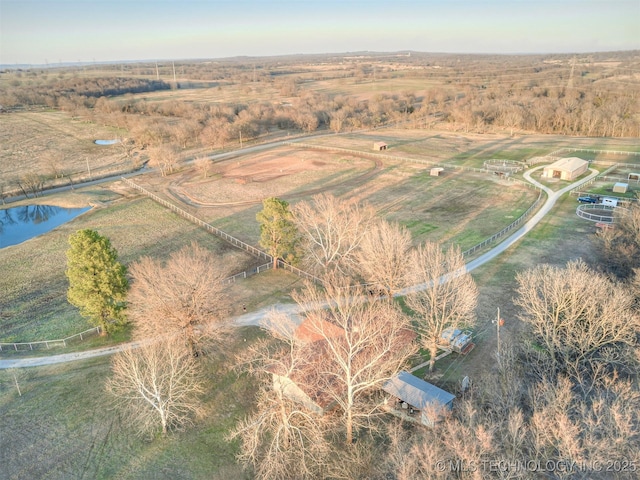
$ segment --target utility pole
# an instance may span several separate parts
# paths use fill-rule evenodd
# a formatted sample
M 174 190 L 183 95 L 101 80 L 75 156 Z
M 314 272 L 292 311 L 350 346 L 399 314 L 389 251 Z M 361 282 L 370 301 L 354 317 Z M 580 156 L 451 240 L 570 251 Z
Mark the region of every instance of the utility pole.
M 242 134 L 242 130 L 240 129 L 239 128 L 239 133 L 240 149 L 244 148 L 243 147 Z
M 90 167 L 89 164 L 88 157 L 85 157 L 86 159 L 87 168 L 90 181 L 91 180 L 92 180 Z
M 495 320 L 491 320 L 493 321 L 491 322 L 496 324 L 497 332 L 497 350 L 498 358 L 500 355 L 500 327 L 504 325 L 504 321 L 500 316 L 500 310 L 498 306 L 497 311 L 497 315 Z
M 174 83 L 178 83 L 176 81 L 176 79 L 175 64 L 173 60 L 172 62 L 173 72 L 173 77 Z
M 155 64 L 156 70 L 156 79 L 159 80 L 159 75 L 158 64 L 156 60 Z
M 574 72 L 576 61 L 576 57 L 574 56 L 571 61 L 571 67 L 569 79 L 567 84 L 567 88 L 573 88 L 573 82 Z

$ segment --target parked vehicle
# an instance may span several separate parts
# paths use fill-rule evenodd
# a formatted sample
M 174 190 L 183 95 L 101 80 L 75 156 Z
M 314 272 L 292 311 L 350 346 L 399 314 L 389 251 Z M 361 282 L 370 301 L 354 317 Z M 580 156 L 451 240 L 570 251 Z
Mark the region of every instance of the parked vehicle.
M 463 331 L 450 327 L 441 332 L 441 348 L 448 348 L 458 353 L 465 355 L 473 349 L 475 345 L 472 341 L 471 331 Z
M 589 196 L 582 196 L 577 198 L 578 202 L 583 203 L 587 203 L 594 204 L 598 203 L 598 198 Z

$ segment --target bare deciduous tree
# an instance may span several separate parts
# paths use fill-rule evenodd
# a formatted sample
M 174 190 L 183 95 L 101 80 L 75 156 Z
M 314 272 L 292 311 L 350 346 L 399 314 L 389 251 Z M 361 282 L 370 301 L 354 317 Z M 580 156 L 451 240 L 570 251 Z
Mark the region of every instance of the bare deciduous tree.
M 407 276 L 411 262 L 411 235 L 397 224 L 391 224 L 383 220 L 378 220 L 371 225 L 368 232 L 363 238 L 356 254 L 357 264 L 357 269 L 367 282 L 386 292 L 390 297 L 406 284 Z
M 240 422 L 228 436 L 228 440 L 239 439 L 241 443 L 238 459 L 246 467 L 252 467 L 257 477 L 262 479 L 281 478 L 308 478 L 319 477 L 327 456 L 329 445 L 325 439 L 326 421 L 302 400 L 299 394 L 319 387 L 307 377 L 309 366 L 309 354 L 314 353 L 305 344 L 297 341 L 294 334 L 297 325 L 282 313 L 273 312 L 268 316 L 266 324 L 271 337 L 257 343 L 241 354 L 241 363 L 247 365 L 249 372 L 261 382 L 255 412 Z M 297 383 L 283 381 L 295 378 Z
M 302 247 L 308 268 L 317 273 L 335 269 L 345 274 L 350 273 L 354 265 L 356 252 L 363 237 L 366 233 L 373 218 L 373 209 L 362 206 L 353 201 L 341 200 L 331 195 L 322 194 L 313 197 L 311 202 L 304 201 L 297 204 L 292 211 L 295 223 L 302 237 Z
M 171 146 L 164 144 L 159 145 L 148 148 L 148 153 L 150 165 L 159 168 L 162 176 L 165 176 L 174 172 L 178 159 L 176 152 Z
M 131 266 L 132 286 L 128 299 L 129 303 L 129 315 L 135 326 L 135 334 L 140 338 L 151 338 L 161 335 L 179 335 L 191 348 L 195 355 L 202 349 L 198 345 L 202 341 L 219 339 L 226 332 L 222 322 L 229 308 L 229 301 L 221 280 L 227 276 L 229 266 L 195 242 L 172 254 L 165 264 L 145 256 Z
M 477 304 L 478 290 L 471 276 L 466 270 L 464 259 L 459 248 L 452 246 L 444 252 L 440 244 L 426 242 L 414 252 L 410 277 L 415 287 L 406 297 L 406 303 L 415 312 L 422 344 L 430 353 L 429 371 L 433 370 L 441 334 L 445 328 L 470 325 L 475 321 L 474 312 Z
M 516 278 L 518 283 L 516 303 L 522 308 L 521 318 L 528 326 L 535 342 L 542 348 L 552 369 L 576 376 L 585 368 L 591 370 L 611 348 L 622 353 L 624 345 L 633 345 L 638 331 L 638 320 L 632 309 L 634 299 L 632 294 L 620 285 L 615 284 L 603 275 L 592 270 L 582 261 L 567 263 L 566 269 L 548 265 L 542 265 L 518 274 Z
M 206 179 L 211 168 L 212 164 L 211 160 L 206 156 L 199 156 L 194 161 L 194 167 L 204 176 L 202 177 Z
M 145 434 L 160 430 L 164 435 L 171 429 L 179 429 L 189 424 L 201 411 L 201 403 L 199 397 L 204 391 L 199 365 L 188 348 L 168 336 L 164 336 L 144 344 L 136 349 L 130 347 L 115 355 L 112 361 L 112 375 L 107 382 L 107 390 L 116 397 L 118 404 L 129 419 Z
M 274 479 L 321 478 L 328 451 L 328 444 L 324 438 L 323 419 L 296 402 L 284 396 L 282 391 L 267 387 L 260 390 L 255 413 L 240 422 L 231 433 L 229 439 L 239 438 L 242 446 L 237 459 L 246 466 L 252 466 L 257 478 L 264 479 Z
M 640 207 L 633 205 L 622 211 L 626 212 L 617 216 L 614 229 L 604 229 L 599 232 L 597 236 L 601 246 L 602 258 L 602 262 L 605 268 L 613 273 L 620 278 L 628 278 L 632 273 L 633 268 L 640 267 L 640 263 L 638 260 L 640 249 Z
M 363 424 L 368 426 L 379 405 L 371 401 L 370 395 L 384 383 L 403 368 L 411 355 L 416 351 L 408 319 L 394 302 L 368 302 L 364 291 L 359 287 L 351 288 L 348 279 L 333 272 L 323 278 L 324 289 L 310 284 L 300 292 L 293 295 L 296 302 L 307 310 L 305 315 L 309 330 L 322 339 L 322 354 L 314 367 L 321 373 L 316 377 L 325 384 L 317 385 L 332 399 L 342 412 L 347 444 L 352 444 L 354 429 Z
M 19 186 L 26 198 L 29 198 L 29 193 L 33 193 L 34 199 L 42 191 L 44 184 L 44 180 L 42 176 L 36 173 L 31 172 L 22 176 L 18 182 Z

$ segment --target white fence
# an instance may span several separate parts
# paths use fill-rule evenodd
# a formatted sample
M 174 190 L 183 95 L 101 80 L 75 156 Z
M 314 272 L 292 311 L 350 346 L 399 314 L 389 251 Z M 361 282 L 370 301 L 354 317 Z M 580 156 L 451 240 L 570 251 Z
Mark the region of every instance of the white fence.
M 185 218 L 198 225 L 204 228 L 211 233 L 221 238 L 234 246 L 242 249 L 255 256 L 271 261 L 273 261 L 272 257 L 268 254 L 244 242 L 209 224 L 180 208 L 150 192 L 127 178 L 120 178 L 128 185 L 142 193 L 158 203 L 166 207 Z
M 236 274 L 232 276 L 226 278 L 221 281 L 222 283 L 227 284 L 235 283 L 238 279 L 245 279 L 249 277 L 270 269 L 273 267 L 273 262 L 270 262 L 259 266 Z
M 205 222 L 191 214 L 164 200 L 128 179 L 122 178 L 125 183 L 139 191 L 153 200 L 198 225 L 204 228 L 211 233 L 221 238 L 234 246 L 242 249 L 255 256 L 268 260 L 270 264 L 261 265 L 255 273 L 266 270 L 267 265 L 273 265 L 273 257 L 266 253 L 240 240 Z M 321 282 L 318 278 L 278 259 L 278 266 L 299 276 L 317 282 Z M 246 271 L 233 277 L 238 277 L 245 275 L 241 278 L 246 278 Z M 235 278 L 233 280 L 229 279 L 229 283 L 235 282 Z
M 317 277 L 294 266 L 290 265 L 283 261 L 279 259 L 278 262 L 278 267 L 284 269 L 293 273 L 301 277 L 312 281 L 317 283 L 322 284 L 322 281 Z
M 583 205 L 579 205 L 576 211 L 577 215 L 582 218 L 590 221 L 609 224 L 614 222 L 614 213 L 615 207 L 599 204 L 592 205 L 590 204 L 585 204 Z M 607 213 L 602 215 L 593 212 L 599 210 Z
M 633 156 L 640 156 L 640 152 L 622 151 L 602 150 L 564 147 L 556 151 L 549 154 L 552 155 L 564 152 L 583 152 L 599 154 L 624 155 Z
M 524 222 L 538 207 L 542 200 L 542 192 L 540 191 L 537 199 L 520 217 L 499 232 L 489 238 L 478 244 L 463 252 L 463 256 L 468 256 L 494 242 L 505 235 Z
M 62 339 L 42 341 L 7 343 L 0 343 L 0 351 L 13 350 L 18 351 L 43 349 L 47 349 L 58 346 L 66 347 L 70 343 L 76 341 L 82 341 L 90 337 L 101 333 L 101 329 L 99 326 Z

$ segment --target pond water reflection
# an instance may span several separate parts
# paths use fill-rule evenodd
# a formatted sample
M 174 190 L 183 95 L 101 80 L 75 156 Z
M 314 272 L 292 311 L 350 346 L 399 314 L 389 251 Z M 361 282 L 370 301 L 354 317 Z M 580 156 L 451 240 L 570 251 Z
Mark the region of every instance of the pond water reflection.
M 87 211 L 92 207 L 76 208 L 66 208 L 44 205 L 28 205 L 0 210 L 0 248 L 18 244 L 24 241 L 47 232 L 71 220 L 82 213 Z

